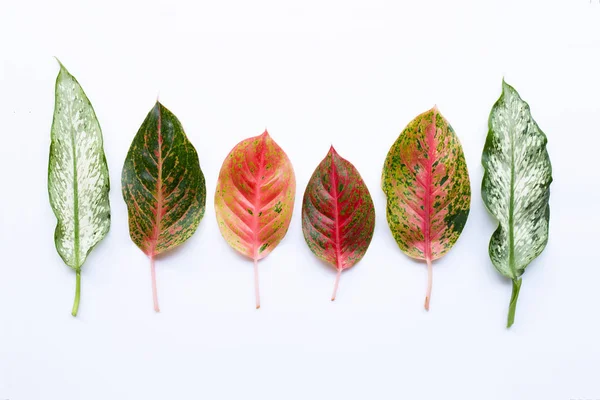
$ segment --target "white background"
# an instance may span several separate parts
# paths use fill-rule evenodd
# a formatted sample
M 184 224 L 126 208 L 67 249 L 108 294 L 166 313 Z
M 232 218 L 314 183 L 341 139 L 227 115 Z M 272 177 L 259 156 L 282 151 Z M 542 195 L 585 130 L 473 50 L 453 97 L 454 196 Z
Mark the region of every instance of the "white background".
M 600 3 L 578 0 L 276 1 L 160 2 L 152 1 L 0 1 L 0 249 L 0 399 L 20 400 L 193 399 L 600 399 L 600 271 L 598 235 L 600 116 Z M 548 149 L 553 165 L 550 238 L 546 251 L 526 270 L 513 329 L 505 328 L 511 285 L 494 270 L 487 255 L 487 243 L 495 225 L 482 204 L 479 190 L 482 177 L 480 161 L 490 108 L 500 94 L 503 75 L 531 105 L 532 114 L 549 138 Z M 449 254 L 435 263 L 431 312 L 423 310 L 427 269 L 400 252 L 385 221 L 385 200 L 379 184 L 384 157 L 405 124 L 436 103 L 462 140 L 473 188 L 472 210 L 461 238 Z M 129 144 L 157 98 L 177 115 L 198 151 L 207 186 L 207 211 L 196 234 L 184 245 L 157 261 L 160 315 L 152 310 L 149 261 L 129 239 L 126 210 L 120 189 L 120 173 Z M 57 66 L 55 54 L 78 79 L 94 106 L 103 131 L 111 181 L 112 229 L 83 265 L 80 316 L 70 317 L 76 275 L 57 256 L 53 240 L 55 221 L 47 197 L 47 162 Z M 231 250 L 219 233 L 212 205 L 217 176 L 224 157 L 239 140 L 262 133 L 265 127 L 290 157 L 296 172 L 298 191 L 293 219 L 285 240 L 260 264 L 262 309 L 254 310 L 252 263 Z M 337 301 L 329 302 L 335 271 L 317 260 L 305 245 L 301 232 L 300 207 L 305 184 L 331 144 L 358 168 L 370 189 L 378 216 L 373 242 L 362 262 L 343 274 Z

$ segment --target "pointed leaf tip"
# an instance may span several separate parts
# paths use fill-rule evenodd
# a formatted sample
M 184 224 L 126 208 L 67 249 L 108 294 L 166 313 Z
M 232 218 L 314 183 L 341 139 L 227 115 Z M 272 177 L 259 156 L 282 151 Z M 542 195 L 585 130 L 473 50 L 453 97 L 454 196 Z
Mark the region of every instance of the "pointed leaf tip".
M 54 57 L 58 63 L 60 68 L 59 75 L 62 73 L 66 73 L 68 76 L 72 76 L 68 70 L 60 60 L 55 56 Z
M 504 92 L 511 89 L 515 90 L 514 89 L 510 84 L 509 85 L 506 81 L 503 76 L 502 83 L 502 94 L 506 93 Z
M 332 144 L 330 147 L 329 154 L 334 155 L 338 155 L 338 154 L 334 147 L 333 146 Z
M 161 113 L 161 108 L 164 108 L 164 106 L 157 100 L 151 110 L 150 113 L 152 113 L 156 115 L 160 115 Z

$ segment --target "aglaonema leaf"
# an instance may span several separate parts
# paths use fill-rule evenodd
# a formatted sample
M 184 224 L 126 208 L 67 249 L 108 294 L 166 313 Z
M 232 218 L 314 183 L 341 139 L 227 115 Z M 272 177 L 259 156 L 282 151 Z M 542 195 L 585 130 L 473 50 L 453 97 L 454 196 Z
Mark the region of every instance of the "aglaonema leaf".
M 517 301 L 522 281 L 521 276 L 530 262 L 536 258 L 544 249 L 548 240 L 549 218 L 549 187 L 552 181 L 552 168 L 546 148 L 547 138 L 532 118 L 528 104 L 522 100 L 515 89 L 503 81 L 503 88 L 501 96 L 492 108 L 489 119 L 489 129 L 483 153 L 482 160 L 485 171 L 482 183 L 482 197 L 486 207 L 498 222 L 498 227 L 491 237 L 489 248 L 489 255 L 494 266 L 503 275 L 512 280 L 513 286 L 508 315 L 507 327 L 511 326 L 514 322 Z
M 375 212 L 373 202 L 367 187 L 356 168 L 351 163 L 340 156 L 332 146 L 328 154 L 318 166 L 314 172 L 305 190 L 302 207 L 302 226 L 304 237 L 311 251 L 319 258 L 335 267 L 337 272 L 331 301 L 335 300 L 337 290 L 342 271 L 353 266 L 364 256 L 372 239 L 375 225 Z
M 196 230 L 204 214 L 206 197 L 205 179 L 200 166 L 197 152 L 187 137 L 180 122 L 175 115 L 157 101 L 145 119 L 133 140 L 125 161 L 122 173 L 122 191 L 128 210 L 130 236 L 133 242 L 150 258 L 153 300 L 155 312 L 159 311 L 156 282 L 155 261 L 156 256 L 185 242 Z
M 103 138 L 97 118 L 90 102 L 78 82 L 59 61 L 60 68 L 55 87 L 55 105 L 51 136 L 48 176 L 48 186 L 50 203 L 57 220 L 55 232 L 55 242 L 56 248 L 63 261 L 76 272 L 76 291 L 72 315 L 77 315 L 80 300 L 81 268 L 91 250 L 105 237 L 110 227 L 109 182 L 108 169 L 103 148 Z
M 287 233 L 293 210 L 296 185 L 292 164 L 285 153 L 269 135 L 266 130 L 262 135 L 246 139 L 235 146 L 224 161 L 219 176 L 215 196 L 215 211 L 221 233 L 230 246 L 242 254 L 254 260 L 256 309 L 260 308 L 260 301 L 258 279 L 258 261 L 268 255 L 279 243 Z
M 385 161 L 382 177 L 382 187 L 387 199 L 387 220 L 393 235 L 401 250 L 409 256 L 427 262 L 428 282 L 424 308 L 429 309 L 432 284 L 432 262 L 446 254 L 453 246 L 460 236 L 469 214 L 471 194 L 469 177 L 463 151 L 457 136 L 451 126 L 435 107 L 412 120 L 390 149 Z

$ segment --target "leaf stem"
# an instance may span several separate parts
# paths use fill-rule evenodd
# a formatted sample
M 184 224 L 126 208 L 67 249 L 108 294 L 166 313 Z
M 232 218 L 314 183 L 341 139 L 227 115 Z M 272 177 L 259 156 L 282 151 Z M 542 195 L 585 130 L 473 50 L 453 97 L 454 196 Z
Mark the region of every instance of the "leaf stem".
M 429 307 L 432 289 L 432 262 L 428 257 L 426 260 L 427 263 L 428 281 L 426 294 L 424 306 L 425 310 L 429 311 Z
M 256 305 L 256 309 L 260 309 L 260 299 L 259 286 L 258 265 L 258 261 L 255 256 L 254 261 L 254 275 L 255 293 Z
M 151 268 L 151 272 L 152 288 L 153 300 L 154 308 L 155 312 L 160 312 L 159 303 L 158 305 L 157 286 L 156 280 L 155 261 L 154 256 L 150 256 Z
M 332 296 L 331 301 L 334 301 L 336 297 L 337 292 L 342 271 L 342 270 L 341 266 L 338 266 L 337 273 L 334 285 L 333 293 Z
M 515 317 L 516 307 L 519 294 L 522 282 L 522 278 L 518 279 L 513 279 L 512 284 L 512 293 L 509 308 L 507 326 L 508 329 L 513 325 Z
M 76 317 L 77 315 L 80 301 L 81 275 L 81 270 L 77 268 L 76 273 L 76 286 L 74 302 L 72 310 L 72 316 Z

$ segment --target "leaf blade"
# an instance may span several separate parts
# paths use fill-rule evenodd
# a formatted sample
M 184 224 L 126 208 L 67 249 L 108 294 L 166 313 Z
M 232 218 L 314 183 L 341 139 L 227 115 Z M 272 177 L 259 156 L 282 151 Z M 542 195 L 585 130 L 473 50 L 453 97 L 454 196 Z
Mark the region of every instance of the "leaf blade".
M 76 298 L 72 314 L 76 316 L 79 303 L 79 282 L 80 270 L 90 252 L 106 235 L 110 228 L 110 207 L 108 194 L 110 189 L 108 169 L 103 148 L 102 132 L 92 105 L 78 82 L 59 61 L 60 67 L 55 86 L 55 106 L 51 131 L 51 140 L 48 171 L 48 190 L 51 207 L 57 219 L 54 238 L 57 251 L 65 263 L 77 272 Z
M 311 251 L 319 258 L 332 266 L 338 271 L 332 299 L 335 299 L 340 274 L 342 270 L 352 267 L 364 256 L 372 240 L 375 224 L 375 211 L 372 199 L 366 185 L 356 168 L 351 163 L 340 156 L 332 146 L 327 155 L 316 168 L 308 183 L 304 194 L 302 208 L 302 227 L 305 240 Z
M 285 236 L 292 215 L 295 192 L 295 177 L 292 165 L 287 156 L 265 131 L 262 135 L 241 141 L 230 153 L 222 165 L 215 195 L 215 208 L 220 229 L 223 236 L 232 247 L 245 256 L 259 260 L 267 256 Z
M 128 208 L 130 233 L 135 244 L 148 256 L 155 256 L 171 249 L 185 242 L 196 230 L 204 214 L 206 194 L 205 182 L 196 150 L 187 137 L 177 117 L 161 104 L 157 102 L 142 124 L 131 145 L 123 168 L 122 179 L 123 196 Z
M 490 259 L 498 272 L 516 282 L 523 273 L 531 261 L 541 254 L 547 244 L 550 212 L 549 207 L 550 185 L 552 181 L 552 168 L 546 148 L 547 138 L 532 117 L 527 103 L 523 101 L 515 89 L 503 81 L 502 94 L 491 110 L 488 124 L 489 128 L 482 156 L 482 163 L 485 171 L 482 183 L 482 198 L 486 207 L 498 222 L 498 226 L 490 239 L 489 250 Z M 516 304 L 516 297 L 510 302 L 509 321 L 508 326 L 512 325 Z

